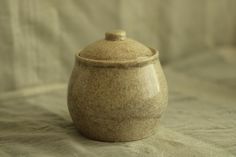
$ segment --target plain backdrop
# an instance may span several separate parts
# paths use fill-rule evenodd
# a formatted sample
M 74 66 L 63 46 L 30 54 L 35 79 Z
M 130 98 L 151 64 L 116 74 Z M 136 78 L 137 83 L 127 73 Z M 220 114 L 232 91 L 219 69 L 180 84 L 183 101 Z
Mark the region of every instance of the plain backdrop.
M 236 42 L 236 0 L 147 0 L 57 0 L 0 0 L 0 93 L 28 87 L 67 81 L 74 63 L 74 54 L 93 41 L 104 38 L 104 32 L 114 29 L 123 29 L 127 31 L 128 36 L 160 51 L 160 57 L 163 64 L 168 64 L 185 58 L 192 54 L 201 52 L 208 53 L 217 48 L 234 46 Z

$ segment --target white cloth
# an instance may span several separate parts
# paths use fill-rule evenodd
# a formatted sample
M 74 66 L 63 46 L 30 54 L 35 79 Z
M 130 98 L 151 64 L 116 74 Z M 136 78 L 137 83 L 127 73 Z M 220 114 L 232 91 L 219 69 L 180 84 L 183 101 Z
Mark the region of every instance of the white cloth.
M 48 157 L 55 156 L 59 157 L 72 156 L 98 156 L 105 157 L 112 156 L 117 157 L 121 156 L 164 157 L 191 157 L 195 156 L 202 157 L 232 157 L 236 155 L 236 105 L 235 88 L 229 88 L 235 85 L 236 76 L 235 69 L 230 64 L 226 64 L 225 60 L 221 56 L 203 55 L 205 53 L 196 55 L 194 60 L 190 57 L 172 65 L 165 67 L 169 85 L 170 93 L 169 105 L 161 120 L 161 124 L 155 135 L 145 139 L 133 142 L 109 143 L 90 140 L 80 135 L 76 130 L 70 118 L 66 103 L 66 83 L 45 85 L 40 87 L 33 87 L 19 91 L 11 92 L 0 97 L 0 156 L 5 157 L 39 157 L 43 156 Z M 219 74 L 211 73 L 221 66 L 222 74 L 229 77 L 223 77 Z M 210 77 L 214 75 L 214 80 Z

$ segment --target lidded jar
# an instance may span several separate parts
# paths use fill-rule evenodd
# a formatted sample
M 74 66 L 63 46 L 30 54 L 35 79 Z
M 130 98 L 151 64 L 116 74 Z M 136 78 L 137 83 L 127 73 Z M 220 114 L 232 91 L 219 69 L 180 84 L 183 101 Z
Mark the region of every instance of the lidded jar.
M 76 56 L 74 68 L 71 75 L 68 90 L 68 106 L 70 114 L 75 125 L 81 134 L 92 139 L 103 141 L 129 141 L 141 139 L 153 134 L 158 126 L 161 115 L 167 105 L 168 97 L 168 93 L 166 80 L 158 58 L 159 53 L 155 49 L 149 48 L 134 40 L 127 38 L 125 32 L 121 30 L 117 30 L 105 33 L 105 39 L 96 41 L 80 51 Z

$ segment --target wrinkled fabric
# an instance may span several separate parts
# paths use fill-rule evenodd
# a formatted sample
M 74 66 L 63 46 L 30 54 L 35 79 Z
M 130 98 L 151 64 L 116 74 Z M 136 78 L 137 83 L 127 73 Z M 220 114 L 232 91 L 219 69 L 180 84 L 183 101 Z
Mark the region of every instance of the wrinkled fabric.
M 93 41 L 104 38 L 104 32 L 114 29 L 123 29 L 127 31 L 127 35 L 151 47 L 156 48 L 160 51 L 160 57 L 162 62 L 167 64 L 171 62 L 200 51 L 212 50 L 217 47 L 226 46 L 234 46 L 236 42 L 236 9 L 235 11 L 236 1 L 232 0 L 202 0 L 198 1 L 194 0 L 151 0 L 147 1 L 139 0 L 102 0 L 98 1 L 94 0 L 85 1 L 81 0 L 21 0 L 0 0 L 0 64 L 1 69 L 0 82 L 0 93 L 17 89 L 49 83 L 67 81 L 71 71 L 74 61 L 74 54 Z
M 208 53 L 199 53 L 194 56 L 195 59 L 188 57 L 180 62 L 171 64 L 164 68 L 167 78 L 169 86 L 169 105 L 161 120 L 161 124 L 154 135 L 140 141 L 114 143 L 94 141 L 86 138 L 79 134 L 73 124 L 68 112 L 66 98 L 67 83 L 57 83 L 47 84 L 40 86 L 27 88 L 2 94 L 0 98 L 0 156 L 6 157 L 27 156 L 33 157 L 44 156 L 55 156 L 59 157 L 72 156 L 113 156 L 117 157 L 121 156 L 164 157 L 190 157 L 194 156 L 203 157 L 232 157 L 236 156 L 236 98 L 235 84 L 236 76 L 234 63 L 228 62 L 221 54 L 222 50 L 215 50 L 217 55 L 208 55 Z M 226 47 L 223 51 L 230 51 Z M 219 70 L 223 73 L 214 73 Z
M 125 156 L 160 157 L 232 157 L 236 156 L 236 51 L 236 20 L 235 0 L 206 0 L 202 1 L 188 0 L 152 0 L 148 1 L 134 0 L 106 0 L 95 1 L 69 0 L 65 1 L 59 0 L 42 0 L 38 1 L 26 0 L 1 0 L 0 5 L 0 115 L 0 157 L 66 157 L 88 156 L 115 157 Z M 126 30 L 128 36 L 160 51 L 160 57 L 169 86 L 169 105 L 161 120 L 160 127 L 156 130 L 156 134 L 148 138 L 139 141 L 114 143 L 94 141 L 86 138 L 79 134 L 75 128 L 68 112 L 66 98 L 67 84 L 74 62 L 74 54 L 93 41 L 104 38 L 104 32 L 110 30 L 120 28 Z

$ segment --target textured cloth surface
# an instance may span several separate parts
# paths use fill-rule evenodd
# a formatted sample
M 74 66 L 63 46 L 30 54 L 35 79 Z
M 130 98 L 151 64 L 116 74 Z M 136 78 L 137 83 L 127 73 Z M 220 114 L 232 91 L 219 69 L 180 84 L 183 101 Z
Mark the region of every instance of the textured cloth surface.
M 236 77 L 235 68 L 219 55 L 205 55 L 205 53 L 199 53 L 193 58 L 186 58 L 180 62 L 182 64 L 175 63 L 164 68 L 167 75 L 170 91 L 170 98 L 169 105 L 164 115 L 161 120 L 161 124 L 155 135 L 139 141 L 114 143 L 101 142 L 90 140 L 80 135 L 76 130 L 70 118 L 66 104 L 66 93 L 67 83 L 51 84 L 3 94 L 0 98 L 0 102 L 1 106 L 0 111 L 0 156 L 7 157 L 36 157 L 43 156 L 47 157 L 55 156 L 60 157 L 71 156 L 108 156 L 112 156 L 117 157 L 121 156 L 164 157 L 191 157 L 195 156 L 202 157 L 230 157 L 236 156 L 236 105 L 235 88 L 231 88 L 235 83 Z M 225 77 L 214 73 L 209 73 L 219 68 L 219 63 Z M 201 72 L 206 70 L 206 73 Z M 191 71 L 187 67 L 192 69 Z
M 122 157 L 128 156 L 132 157 L 232 157 L 236 155 L 236 44 L 236 0 L 151 0 L 147 1 L 141 0 L 59 0 L 0 0 L 0 6 L 0 152 L 0 157 L 77 157 L 81 156 Z M 160 51 L 160 58 L 163 63 L 169 86 L 169 105 L 161 120 L 161 124 L 155 135 L 139 141 L 119 143 L 109 143 L 90 140 L 80 135 L 76 130 L 70 118 L 67 107 L 66 98 L 67 83 L 74 63 L 74 54 L 86 45 L 94 41 L 104 37 L 104 31 L 121 28 L 127 31 L 128 36 Z

